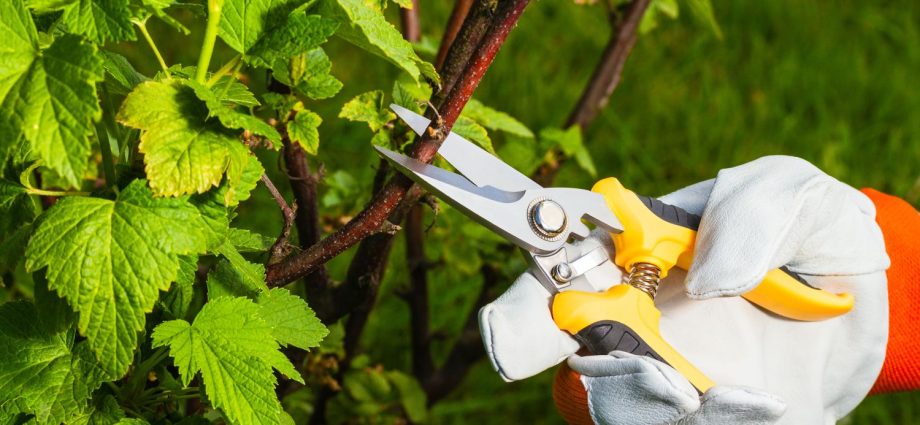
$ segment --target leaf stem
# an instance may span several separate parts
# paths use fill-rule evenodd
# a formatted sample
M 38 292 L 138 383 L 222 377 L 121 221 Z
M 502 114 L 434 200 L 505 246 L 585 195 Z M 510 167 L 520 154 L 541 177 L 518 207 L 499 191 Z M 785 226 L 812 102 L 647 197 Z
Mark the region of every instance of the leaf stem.
M 205 85 L 206 81 L 208 67 L 212 56 L 218 33 L 222 7 L 223 5 L 223 0 L 208 0 L 208 15 L 206 31 L 200 55 L 196 72 L 196 81 Z
M 219 69 L 207 80 L 206 85 L 210 87 L 218 81 L 222 77 L 228 73 L 231 73 L 231 77 L 235 74 L 238 69 L 238 66 L 241 60 L 241 55 L 238 54 L 225 64 Z
M 160 66 L 167 78 L 172 78 L 164 59 L 151 36 L 146 28 L 146 21 L 136 20 L 131 20 L 139 29 L 142 34 L 154 53 Z

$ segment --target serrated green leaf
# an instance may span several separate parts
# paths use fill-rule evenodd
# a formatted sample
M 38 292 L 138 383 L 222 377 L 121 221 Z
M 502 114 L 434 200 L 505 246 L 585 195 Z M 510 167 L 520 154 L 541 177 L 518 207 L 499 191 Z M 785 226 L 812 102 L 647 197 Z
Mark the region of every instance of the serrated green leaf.
M 472 141 L 484 149 L 494 154 L 494 148 L 491 139 L 486 130 L 475 121 L 466 117 L 462 116 L 457 119 L 452 128 L 452 131 L 468 140 Z
M 178 257 L 179 261 L 179 268 L 175 282 L 169 290 L 162 298 L 161 302 L 163 309 L 171 319 L 185 319 L 194 297 L 194 286 L 196 278 L 196 273 L 198 269 L 198 257 L 194 255 L 183 255 Z
M 240 252 L 263 252 L 269 249 L 273 245 L 274 240 L 258 233 L 249 230 L 237 228 L 230 228 L 227 240 Z
M 332 64 L 325 52 L 319 47 L 308 52 L 301 57 L 305 71 L 304 75 L 296 83 L 294 90 L 306 97 L 317 100 L 329 98 L 338 93 L 342 87 L 342 83 L 330 73 Z
M 590 174 L 592 177 L 596 177 L 597 172 L 590 154 L 585 147 L 583 143 L 580 127 L 573 126 L 568 129 L 564 130 L 557 128 L 546 128 L 540 132 L 540 140 L 548 147 L 558 147 L 565 154 L 574 158 L 579 167 Z
M 415 423 L 420 423 L 425 421 L 427 417 L 427 397 L 425 392 L 417 380 L 413 377 L 398 371 L 386 371 L 385 375 L 388 380 L 393 386 L 398 394 L 402 406 L 410 420 Z
M 244 55 L 248 53 L 259 41 L 263 37 L 279 24 L 285 22 L 288 16 L 301 2 L 297 0 L 225 0 L 222 8 L 219 29 L 219 35 L 227 45 Z
M 219 94 L 221 101 L 241 106 L 246 108 L 261 105 L 255 95 L 251 92 L 247 86 L 235 78 L 224 76 L 219 79 L 211 88 L 212 91 Z
M 316 155 L 318 151 L 319 143 L 320 142 L 318 128 L 322 121 L 321 117 L 315 113 L 308 110 L 301 110 L 295 115 L 294 119 L 287 123 L 287 130 L 289 138 L 293 141 L 299 144 L 304 151 L 311 155 Z
M 533 133 L 523 124 L 514 118 L 507 114 L 496 110 L 483 104 L 477 100 L 471 99 L 464 108 L 462 115 L 471 119 L 486 128 L 497 131 L 501 131 L 521 137 L 530 138 L 534 137 Z
M 275 129 L 264 121 L 247 113 L 240 112 L 226 102 L 222 96 L 205 85 L 194 80 L 188 80 L 184 82 L 192 88 L 198 98 L 205 103 L 209 112 L 207 117 L 216 117 L 225 127 L 235 129 L 248 130 L 255 134 L 263 136 L 267 138 L 274 143 L 276 148 L 280 147 L 281 141 L 281 136 Z
M 295 12 L 289 16 L 285 22 L 262 36 L 249 52 L 249 62 L 257 66 L 270 67 L 275 61 L 288 59 L 316 48 L 327 40 L 335 31 L 338 26 L 336 21 L 316 15 L 306 15 L 301 12 Z
M 384 58 L 408 73 L 417 82 L 423 76 L 437 83 L 439 79 L 432 65 L 420 59 L 414 51 L 411 44 L 403 38 L 400 32 L 386 20 L 382 13 L 364 0 L 319 0 L 319 12 L 323 15 L 336 20 L 341 24 L 336 34 L 351 43 L 369 52 Z
M 19 197 L 25 195 L 26 189 L 21 185 L 4 179 L 0 179 L 0 208 L 7 208 L 13 204 Z
M 240 284 L 247 292 L 247 294 L 254 294 L 268 289 L 265 279 L 265 269 L 263 265 L 250 262 L 241 255 L 232 244 L 226 242 L 216 249 L 216 252 L 222 255 L 227 261 L 230 268 L 227 272 L 223 274 L 225 280 L 232 279 L 234 284 Z
M 131 20 L 132 14 L 129 8 L 129 0 L 77 0 L 72 4 L 66 7 L 61 18 L 61 22 L 66 32 L 82 35 L 100 45 L 108 41 L 135 40 L 135 35 Z
M 195 195 L 191 197 L 190 201 L 199 211 L 204 225 L 201 230 L 205 235 L 207 242 L 207 251 L 211 252 L 223 243 L 227 236 L 230 221 L 228 208 L 226 207 L 224 202 L 225 194 L 220 193 L 219 189 L 202 195 Z
M 118 94 L 127 94 L 137 85 L 147 80 L 145 76 L 137 72 L 124 56 L 116 53 L 104 50 L 100 50 L 100 54 L 103 60 L 103 66 L 107 75 L 106 80 L 114 89 L 112 92 Z
M 421 113 L 424 105 L 431 95 L 431 90 L 430 86 L 409 81 L 404 81 L 397 79 L 394 83 L 392 94 L 393 102 L 408 109 Z
M 180 320 L 161 323 L 153 332 L 153 347 L 169 346 L 170 353 L 179 369 L 184 385 L 188 385 L 194 375 L 200 371 L 208 397 L 214 407 L 220 409 L 232 423 L 280 424 L 281 406 L 274 393 L 275 379 L 272 372 L 273 367 L 284 373 L 296 373 L 289 361 L 278 350 L 279 346 L 272 336 L 271 327 L 259 316 L 259 306 L 245 298 L 222 297 L 208 301 L 191 324 Z
M 33 154 L 44 161 L 44 165 L 52 170 L 72 186 L 79 186 L 91 152 L 89 136 L 93 130 L 92 123 L 102 115 L 97 100 L 95 84 L 104 78 L 102 62 L 96 53 L 95 47 L 76 36 L 68 35 L 56 38 L 47 49 L 40 51 L 37 32 L 30 16 L 20 0 L 0 1 L 0 37 L 3 41 L 3 65 L 0 69 L 0 159 L 4 160 L 11 149 L 24 139 L 28 141 Z
M 140 150 L 144 155 L 145 169 L 152 191 L 161 196 L 176 196 L 193 193 L 202 193 L 219 184 L 227 172 L 231 190 L 236 183 L 231 173 L 239 175 L 246 166 L 249 156 L 248 150 L 240 141 L 236 132 L 227 129 L 216 120 L 207 120 L 209 111 L 205 104 L 200 101 L 192 89 L 178 80 L 145 82 L 136 87 L 123 102 L 118 118 L 123 124 L 141 130 Z
M 366 122 L 373 132 L 377 132 L 387 123 L 395 119 L 396 115 L 385 106 L 384 101 L 384 94 L 381 90 L 376 90 L 361 94 L 350 100 L 343 106 L 338 116 L 352 121 Z
M 51 333 L 42 328 L 39 312 L 32 303 L 20 301 L 0 305 L 0 398 L 3 402 L 0 409 L 7 412 L 32 414 L 39 423 L 62 423 L 81 411 L 92 391 L 108 378 L 98 365 L 84 342 L 74 345 L 72 335 L 68 332 Z
M 46 267 L 49 287 L 65 298 L 79 315 L 78 329 L 87 339 L 90 347 L 109 372 L 120 377 L 126 371 L 132 360 L 138 332 L 144 329 L 145 313 L 150 312 L 161 290 L 166 290 L 176 278 L 179 266 L 178 256 L 203 252 L 207 246 L 199 212 L 183 198 L 153 198 L 144 180 L 136 180 L 123 190 L 115 201 L 96 198 L 68 197 L 59 201 L 42 215 L 26 251 L 26 269 L 32 271 Z
M 268 291 L 264 291 L 259 294 L 257 302 L 260 307 L 260 315 L 272 328 L 272 334 L 276 341 L 284 345 L 292 345 L 304 349 L 318 346 L 328 333 L 328 329 L 322 324 L 313 311 L 302 298 L 294 295 L 284 288 L 274 288 Z

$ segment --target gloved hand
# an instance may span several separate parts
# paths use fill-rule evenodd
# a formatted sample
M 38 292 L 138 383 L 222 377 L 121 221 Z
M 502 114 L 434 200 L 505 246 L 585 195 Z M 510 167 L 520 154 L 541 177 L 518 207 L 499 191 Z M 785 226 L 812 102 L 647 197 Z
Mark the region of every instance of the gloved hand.
M 587 402 L 587 411 L 570 410 L 566 416 L 602 424 L 711 423 L 769 423 L 802 424 L 833 423 L 854 408 L 868 392 L 878 374 L 884 358 L 888 319 L 885 269 L 889 263 L 871 201 L 856 190 L 832 178 L 802 159 L 774 156 L 721 171 L 715 179 L 693 185 L 660 199 L 703 217 L 697 237 L 696 258 L 688 274 L 674 268 L 660 286 L 655 305 L 662 311 L 661 333 L 668 342 L 718 384 L 701 397 L 675 370 L 657 361 L 616 352 L 605 356 L 574 356 L 579 344 L 554 324 L 550 312 L 551 296 L 530 273 L 523 273 L 507 292 L 480 311 L 480 326 L 486 349 L 494 368 L 508 381 L 528 378 L 568 358 L 568 366 L 581 376 L 562 369 L 556 384 L 581 384 L 575 389 L 556 388 L 556 399 L 566 405 Z M 786 265 L 812 285 L 835 292 L 850 292 L 857 301 L 851 313 L 821 322 L 798 322 L 771 314 L 738 297 L 758 284 L 768 270 Z M 608 235 L 597 231 L 581 244 L 583 251 L 604 243 L 613 254 Z M 621 282 L 623 271 L 610 264 L 591 271 L 609 276 L 610 285 Z

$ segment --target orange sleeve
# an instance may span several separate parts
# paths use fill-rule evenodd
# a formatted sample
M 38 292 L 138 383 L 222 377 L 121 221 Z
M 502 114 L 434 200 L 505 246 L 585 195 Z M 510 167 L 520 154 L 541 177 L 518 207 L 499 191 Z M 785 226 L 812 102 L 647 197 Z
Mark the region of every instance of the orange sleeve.
M 880 374 L 870 394 L 920 389 L 920 239 L 920 215 L 910 204 L 899 198 L 870 189 L 865 189 L 861 191 L 872 200 L 877 210 L 876 220 L 882 230 L 891 265 L 887 272 L 889 303 L 889 336 L 886 351 L 886 357 Z

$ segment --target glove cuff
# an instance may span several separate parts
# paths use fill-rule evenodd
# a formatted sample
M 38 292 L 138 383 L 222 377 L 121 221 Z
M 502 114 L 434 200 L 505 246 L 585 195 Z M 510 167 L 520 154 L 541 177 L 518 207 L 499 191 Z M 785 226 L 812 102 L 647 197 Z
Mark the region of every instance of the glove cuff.
M 863 189 L 862 192 L 868 196 L 876 206 L 877 213 L 876 220 L 883 233 L 887 252 L 891 260 L 891 267 L 887 270 L 889 313 L 889 333 L 885 358 L 881 372 L 870 394 L 920 389 L 920 365 L 917 361 L 920 356 L 920 329 L 917 325 L 920 321 L 920 244 L 916 241 L 920 231 L 920 215 L 911 205 L 899 198 L 870 189 Z

